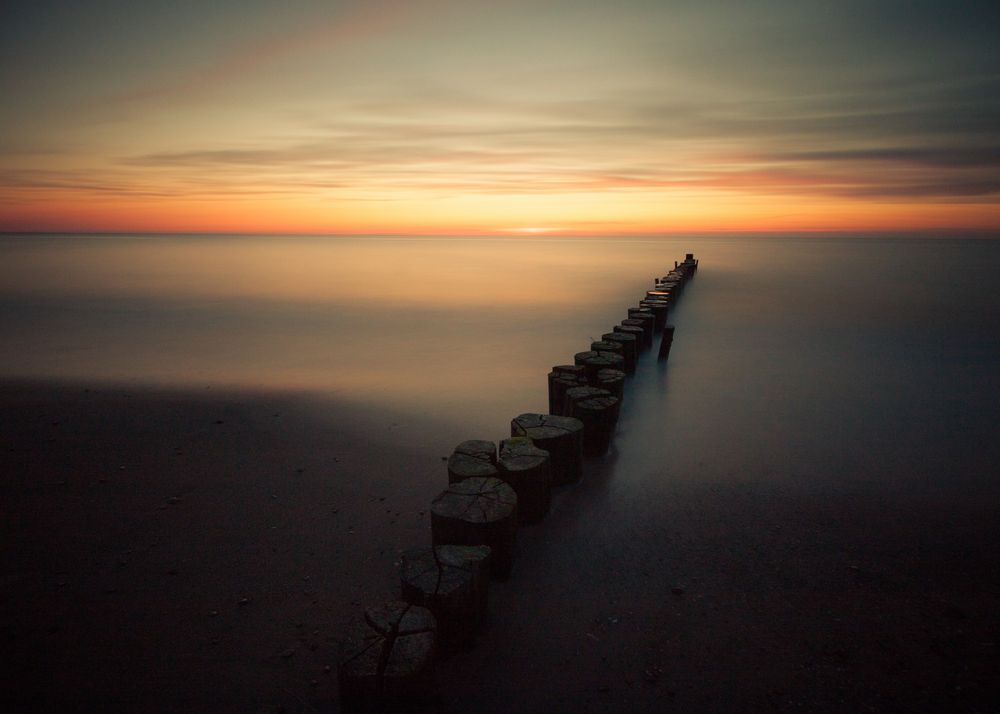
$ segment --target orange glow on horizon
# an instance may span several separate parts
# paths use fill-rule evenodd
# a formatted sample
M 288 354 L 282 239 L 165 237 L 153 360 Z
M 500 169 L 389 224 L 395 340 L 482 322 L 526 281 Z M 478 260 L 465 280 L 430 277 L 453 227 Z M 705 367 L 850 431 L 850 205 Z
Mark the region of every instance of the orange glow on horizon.
M 603 235 L 696 232 L 878 231 L 937 230 L 1000 231 L 1000 207 L 991 203 L 969 204 L 938 202 L 894 203 L 802 196 L 782 198 L 721 192 L 680 200 L 649 193 L 542 197 L 479 196 L 473 201 L 458 199 L 428 205 L 415 200 L 335 203 L 283 196 L 273 198 L 221 200 L 105 200 L 82 197 L 71 191 L 49 191 L 37 196 L 7 196 L 0 208 L 0 230 L 7 232 L 119 232 L 170 233 L 496 235 Z M 510 225 L 520 205 L 526 219 L 519 225 Z
M 129 14 L 103 3 L 83 11 L 15 2 L 3 29 L 7 98 L 0 108 L 0 231 L 365 234 L 602 235 L 681 232 L 868 231 L 947 230 L 1000 232 L 1000 143 L 987 99 L 996 95 L 1000 72 L 990 18 L 967 9 L 951 18 L 963 31 L 943 28 L 937 12 L 914 10 L 905 29 L 885 3 L 818 21 L 815 8 L 768 12 L 737 3 L 725 10 L 650 2 L 588 3 L 573 9 L 554 4 L 369 1 L 344 3 L 160 5 Z M 874 29 L 879 19 L 894 33 L 890 44 Z

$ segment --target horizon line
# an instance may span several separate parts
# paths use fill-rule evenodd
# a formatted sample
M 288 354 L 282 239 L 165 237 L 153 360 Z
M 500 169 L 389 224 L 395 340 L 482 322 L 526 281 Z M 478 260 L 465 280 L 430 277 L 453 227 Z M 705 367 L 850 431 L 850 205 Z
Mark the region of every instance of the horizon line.
M 586 232 L 549 230 L 533 232 L 517 230 L 485 232 L 442 232 L 424 231 L 402 232 L 312 232 L 240 231 L 195 230 L 175 231 L 135 230 L 83 230 L 79 231 L 25 230 L 0 230 L 0 236 L 30 235 L 47 236 L 69 235 L 90 236 L 190 236 L 331 237 L 376 237 L 493 238 L 532 239 L 556 237 L 579 238 L 623 238 L 669 236 L 758 235 L 859 235 L 863 234 L 882 235 L 913 234 L 923 236 L 947 234 L 955 234 L 967 236 L 1000 237 L 1000 228 L 973 228 L 929 227 L 924 228 L 794 229 L 770 230 L 734 229 L 681 230 L 675 231 Z

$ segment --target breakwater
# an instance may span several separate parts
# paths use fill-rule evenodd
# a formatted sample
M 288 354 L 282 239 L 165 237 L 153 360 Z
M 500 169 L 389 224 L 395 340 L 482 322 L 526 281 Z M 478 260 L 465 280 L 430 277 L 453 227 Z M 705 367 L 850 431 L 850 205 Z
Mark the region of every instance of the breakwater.
M 552 487 L 576 482 L 584 473 L 587 458 L 599 458 L 607 452 L 615 433 L 625 394 L 624 383 L 635 370 L 637 359 L 659 339 L 658 360 L 668 359 L 675 329 L 667 323 L 668 316 L 699 264 L 691 253 L 664 276 L 654 278 L 653 288 L 626 312 L 625 319 L 573 357 L 573 364 L 556 365 L 548 375 L 548 414 L 524 413 L 512 418 L 509 437 L 496 442 L 474 438 L 457 445 L 448 460 L 448 486 L 431 502 L 431 545 L 405 551 L 401 560 L 400 597 L 367 608 L 345 640 L 337 663 L 341 703 L 343 711 L 386 711 L 433 700 L 435 689 L 433 671 L 435 657 L 449 656 L 472 644 L 487 615 L 489 578 L 510 579 L 514 574 L 518 524 L 542 522 L 549 508 Z

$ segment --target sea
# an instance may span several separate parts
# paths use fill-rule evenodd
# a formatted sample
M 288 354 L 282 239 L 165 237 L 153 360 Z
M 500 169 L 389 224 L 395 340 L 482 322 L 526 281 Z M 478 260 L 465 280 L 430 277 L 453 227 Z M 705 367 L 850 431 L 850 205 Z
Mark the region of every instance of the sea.
M 677 332 L 668 361 L 647 353 L 629 385 L 611 458 L 620 474 L 665 474 L 676 481 L 764 481 L 826 492 L 918 493 L 928 498 L 996 499 L 1000 487 L 1000 237 L 931 235 L 755 234 L 620 237 L 514 236 L 509 237 L 176 235 L 6 235 L 0 237 L 0 375 L 4 380 L 298 392 L 393 413 L 398 420 L 447 422 L 478 438 L 502 438 L 512 415 L 546 409 L 546 373 L 609 332 L 676 261 L 693 252 L 701 266 L 669 317 Z

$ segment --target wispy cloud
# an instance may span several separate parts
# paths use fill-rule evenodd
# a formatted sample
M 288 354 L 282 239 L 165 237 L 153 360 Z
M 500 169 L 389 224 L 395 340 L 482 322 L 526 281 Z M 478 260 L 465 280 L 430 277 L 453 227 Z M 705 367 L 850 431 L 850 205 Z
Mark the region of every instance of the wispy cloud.
M 155 53 L 123 52 L 140 70 L 108 69 L 84 113 L 45 117 L 46 133 L 9 106 L 11 128 L 0 144 L 0 199 L 7 205 L 47 193 L 172 205 L 186 199 L 238 213 L 233 204 L 257 199 L 341 215 L 345 206 L 377 203 L 380 207 L 351 209 L 354 222 L 382 220 L 387 202 L 444 223 L 459 212 L 482 211 L 495 221 L 517 210 L 546 215 L 570 212 L 565 223 L 599 225 L 602 216 L 641 210 L 647 223 L 672 211 L 702 210 L 707 225 L 720 198 L 781 206 L 783 201 L 813 202 L 815 211 L 872 211 L 891 204 L 901 217 L 907 205 L 1000 203 L 1000 58 L 987 47 L 989 4 L 972 3 L 941 19 L 939 9 L 918 1 L 901 28 L 897 2 L 845 2 L 838 12 L 813 3 L 663 4 L 626 0 L 617 5 L 456 3 L 452 0 L 380 0 L 304 10 L 285 23 L 267 3 L 250 3 L 255 24 L 217 40 L 207 32 L 171 62 L 157 62 Z

